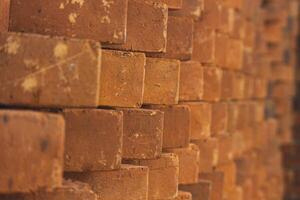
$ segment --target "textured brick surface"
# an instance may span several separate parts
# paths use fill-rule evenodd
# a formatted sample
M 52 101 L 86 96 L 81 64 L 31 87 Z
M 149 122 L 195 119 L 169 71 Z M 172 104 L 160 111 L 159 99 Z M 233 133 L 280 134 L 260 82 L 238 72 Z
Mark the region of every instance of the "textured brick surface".
M 2 2 L 1 0 L 0 7 L 0 30 L 1 32 L 8 31 L 9 18 L 9 14 L 10 0 L 3 0 Z
M 195 184 L 192 184 L 180 185 L 179 188 L 181 190 L 190 192 L 192 195 L 192 199 L 195 200 L 209 200 L 211 199 L 212 191 L 212 185 L 210 181 L 203 180 L 199 180 L 199 182 Z

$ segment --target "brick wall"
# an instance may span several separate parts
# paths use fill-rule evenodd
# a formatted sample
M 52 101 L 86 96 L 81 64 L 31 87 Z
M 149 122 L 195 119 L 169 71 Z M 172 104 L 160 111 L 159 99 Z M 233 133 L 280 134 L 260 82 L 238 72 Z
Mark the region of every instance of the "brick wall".
M 0 200 L 173 200 L 262 200 L 297 199 L 299 191 L 297 187 L 298 167 L 296 134 L 292 134 L 294 119 L 300 121 L 292 111 L 293 99 L 295 92 L 296 44 L 298 25 L 298 0 L 67 0 L 54 0 L 50 1 L 36 0 L 0 0 L 0 145 L 4 147 L 0 154 Z

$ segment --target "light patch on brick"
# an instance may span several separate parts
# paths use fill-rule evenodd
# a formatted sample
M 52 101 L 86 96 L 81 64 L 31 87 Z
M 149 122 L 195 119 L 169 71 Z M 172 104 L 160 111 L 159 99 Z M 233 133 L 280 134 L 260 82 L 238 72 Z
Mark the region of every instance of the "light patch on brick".
M 69 18 L 69 22 L 72 24 L 75 24 L 76 22 L 77 17 L 78 17 L 77 13 L 70 13 L 68 17 Z
M 35 77 L 31 76 L 29 76 L 29 77 L 25 79 L 22 83 L 22 87 L 25 92 L 31 92 L 37 87 L 38 83 L 38 82 Z
M 17 55 L 18 49 L 19 49 L 21 45 L 20 44 L 20 39 L 17 37 L 11 36 L 7 38 L 6 51 L 6 53 L 15 55 L 16 53 Z
M 101 23 L 106 23 L 110 24 L 111 21 L 108 15 L 104 16 L 101 18 Z
M 30 69 L 39 69 L 39 63 L 38 59 L 24 59 L 24 61 L 23 61 L 26 67 Z
M 76 3 L 80 5 L 80 7 L 82 7 L 85 1 L 83 0 L 71 0 L 71 4 L 76 4 Z
M 54 49 L 54 55 L 55 57 L 60 59 L 65 58 L 68 54 L 68 46 L 65 44 L 60 42 L 60 43 L 57 44 Z
M 64 9 L 65 8 L 64 3 L 61 3 L 59 7 L 59 9 Z

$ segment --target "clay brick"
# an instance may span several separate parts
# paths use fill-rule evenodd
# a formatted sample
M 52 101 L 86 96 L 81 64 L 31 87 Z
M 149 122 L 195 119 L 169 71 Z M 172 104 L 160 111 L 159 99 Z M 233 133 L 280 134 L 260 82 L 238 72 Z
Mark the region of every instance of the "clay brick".
M 169 15 L 176 16 L 184 16 L 191 17 L 196 20 L 199 19 L 203 11 L 204 7 L 204 0 L 184 0 L 182 6 L 182 8 L 178 10 L 173 10 L 169 11 Z
M 101 198 L 108 200 L 125 200 L 123 199 L 133 200 L 137 199 L 142 200 L 148 200 L 148 178 L 149 170 L 147 167 L 128 165 L 123 165 L 119 170 L 105 171 L 83 172 L 85 173 L 71 172 L 65 173 L 65 176 L 73 180 L 78 180 L 89 184 L 94 192 Z
M 9 30 L 19 32 L 35 33 L 56 36 L 61 36 L 90 39 L 107 43 L 124 43 L 126 36 L 127 0 L 114 0 L 109 2 L 93 0 L 85 1 L 67 1 L 63 2 L 60 0 L 55 0 L 46 3 L 42 0 L 34 0 L 29 4 L 19 0 L 11 0 L 10 15 L 10 21 Z
M 244 74 L 239 72 L 235 72 L 237 73 L 234 73 L 233 82 L 234 86 L 233 84 L 233 89 L 232 94 L 233 92 L 233 98 L 239 100 L 244 99 L 245 91 L 245 79 L 246 79 Z
M 244 0 L 225 0 L 224 3 L 226 6 L 233 8 L 239 11 L 243 9 Z
M 196 184 L 180 185 L 179 188 L 181 190 L 190 192 L 192 195 L 192 199 L 195 200 L 209 200 L 211 199 L 212 191 L 212 185 L 210 181 L 202 180 L 198 180 L 200 181 Z
M 234 188 L 228 193 L 227 198 L 229 200 L 243 200 L 243 191 L 242 187 L 238 186 L 237 186 Z
M 215 37 L 216 37 L 215 40 L 215 62 L 216 66 L 224 68 L 228 68 L 227 63 L 228 56 L 228 52 L 230 51 L 229 47 L 230 39 L 229 39 L 227 34 L 217 33 Z
M 214 67 L 203 67 L 204 76 L 203 74 L 204 80 L 203 99 L 203 100 L 208 101 L 218 101 L 221 97 L 221 91 L 222 77 L 222 73 L 221 69 Z
M 212 103 L 212 111 L 211 130 L 211 134 L 214 136 L 226 133 L 227 129 L 228 121 L 228 104 L 225 102 L 215 102 L 217 103 Z
M 217 166 L 216 171 L 220 171 L 224 173 L 224 196 L 229 196 L 229 195 L 236 186 L 236 166 L 234 162 L 235 161 L 231 161 L 231 162 L 225 164 L 219 165 Z
M 243 64 L 243 59 L 244 51 L 243 53 L 244 46 L 243 48 L 243 43 L 241 40 L 233 39 L 229 39 L 228 42 L 228 48 L 227 55 L 226 53 L 227 59 L 226 66 L 231 69 L 235 70 L 239 70 L 242 68 Z
M 194 101 L 201 100 L 203 95 L 203 70 L 202 65 L 198 62 L 193 61 L 189 61 L 187 62 L 181 62 L 180 73 L 180 79 L 179 100 L 182 101 Z
M 67 109 L 63 111 L 66 122 L 66 133 L 65 156 L 65 171 L 73 171 L 75 172 L 95 170 L 111 170 L 120 168 L 121 163 L 123 128 L 123 116 L 122 112 L 118 111 L 91 109 Z
M 189 143 L 191 130 L 190 125 L 191 121 L 190 116 L 190 112 L 191 112 L 189 107 L 185 105 L 163 106 L 158 105 L 156 106 L 148 106 L 148 108 L 158 110 L 164 112 L 164 122 L 163 143 L 163 148 L 178 148 L 187 147 Z
M 182 8 L 183 0 L 153 0 L 151 1 L 156 2 L 163 3 L 167 5 L 169 9 L 180 9 Z M 140 0 L 143 1 L 145 0 Z
M 227 6 L 223 5 L 224 3 L 223 1 L 222 4 L 220 7 L 220 16 L 221 14 L 220 21 L 220 25 L 218 29 L 219 32 L 227 34 L 230 32 L 230 28 L 232 27 L 232 20 L 233 16 L 232 9 L 231 9 Z
M 218 140 L 218 149 L 219 147 L 218 153 L 219 151 L 218 160 L 218 165 L 223 165 L 227 163 L 232 161 L 233 159 L 233 138 L 231 135 L 225 134 L 221 134 L 223 135 L 219 135 L 216 137 Z
M 231 134 L 232 133 L 233 133 L 237 130 L 239 113 L 239 104 L 235 102 L 231 101 L 233 102 L 228 102 L 228 117 L 227 128 L 227 132 Z
M 253 92 L 254 97 L 259 99 L 261 98 L 265 98 L 267 95 L 267 87 L 268 81 L 264 79 L 259 78 L 255 78 L 254 81 L 254 87 L 253 85 L 254 94 Z
M 249 99 L 253 97 L 254 95 L 254 78 L 252 76 L 246 75 L 245 75 L 244 92 L 244 97 L 245 99 Z
M 136 109 L 122 109 L 123 115 L 123 148 L 122 157 L 126 159 L 153 159 L 158 158 L 161 154 L 162 150 L 163 130 L 164 117 L 164 113 L 156 110 Z
M 8 31 L 9 18 L 9 14 L 10 0 L 4 0 L 0 2 L 0 32 L 3 32 Z
M 65 126 L 63 118 L 59 115 L 26 111 L 2 110 L 0 112 L 0 143 L 4 151 L 1 151 L 0 155 L 1 159 L 0 166 L 0 193 L 7 193 L 28 192 L 35 191 L 42 188 L 49 190 L 61 186 L 62 182 L 63 164 L 64 140 L 64 130 Z
M 149 187 L 148 196 L 149 200 L 166 199 L 171 199 L 176 197 L 178 192 L 178 187 L 179 165 L 179 160 L 177 154 L 167 153 L 162 155 L 160 158 L 152 160 L 129 160 L 125 162 L 132 164 L 149 167 Z
M 208 138 L 211 134 L 211 129 L 210 131 L 211 124 L 211 120 L 212 108 L 210 103 L 204 102 L 186 102 L 181 104 L 189 106 L 191 113 L 191 140 L 195 140 L 204 139 Z
M 199 22 L 203 28 L 207 28 L 216 29 L 220 28 L 221 23 L 222 11 L 222 2 L 219 0 L 204 0 L 204 6 L 203 15 L 199 21 Z
M 209 139 L 193 141 L 194 145 L 195 144 L 199 147 L 200 151 L 200 156 L 199 169 L 200 173 L 205 172 L 211 172 L 213 168 L 213 167 L 217 166 L 218 162 L 219 151 L 218 144 L 218 140 L 215 138 L 207 138 Z
M 0 103 L 5 104 L 56 107 L 96 107 L 98 99 L 98 87 L 100 67 L 100 47 L 98 43 L 82 40 L 68 40 L 61 38 L 53 38 L 41 36 L 25 34 L 7 33 L 0 33 L 0 46 L 5 47 L 0 50 L 0 66 L 1 70 L 0 81 L 3 84 L 0 91 Z
M 196 183 L 198 182 L 199 168 L 200 155 L 200 151 L 197 145 L 193 144 L 189 144 L 189 146 L 185 148 L 169 149 L 166 150 L 166 152 L 173 153 L 177 155 L 178 155 L 179 161 L 179 184 L 191 184 Z
M 118 51 L 102 50 L 102 63 L 100 77 L 99 100 L 99 105 L 104 106 L 132 107 L 140 107 L 142 103 L 144 86 L 145 73 L 145 69 L 146 59 L 144 54 L 140 53 L 135 53 Z
M 125 43 L 121 45 L 109 45 L 105 47 L 116 49 L 127 50 L 131 51 L 152 52 L 165 52 L 167 44 L 167 35 L 168 13 L 168 9 L 165 4 L 157 3 L 148 0 L 144 1 L 138 0 L 128 0 L 128 5 L 127 28 L 127 38 Z
M 63 200 L 97 200 L 97 196 L 96 195 L 91 189 L 89 185 L 81 182 L 64 181 L 63 185 L 60 187 L 56 188 L 52 191 L 44 191 L 42 190 L 34 193 L 28 194 L 20 194 L 4 195 L 0 195 L 0 199 L 3 200 L 58 200 L 56 199 Z
M 235 72 L 233 71 L 227 70 L 223 70 L 222 73 L 222 81 L 221 94 L 221 98 L 224 100 L 229 100 L 233 98 L 234 94 L 234 87 L 236 87 L 234 83 L 235 83 Z
M 242 39 L 244 38 L 246 33 L 245 30 L 245 20 L 243 15 L 239 11 L 232 9 L 230 9 L 230 16 L 231 18 L 229 30 L 229 34 L 232 38 L 237 39 Z
M 200 173 L 199 178 L 203 180 L 211 181 L 211 200 L 219 200 L 223 198 L 223 194 L 224 180 L 224 173 L 222 172 L 211 172 L 207 173 Z
M 179 97 L 179 90 L 180 68 L 180 62 L 176 60 L 172 60 L 159 58 L 147 58 L 146 60 L 145 79 L 145 83 L 143 103 L 146 104 L 177 104 Z
M 182 191 L 178 191 L 178 193 L 177 198 L 176 196 L 174 200 L 192 200 L 192 194 L 188 192 Z

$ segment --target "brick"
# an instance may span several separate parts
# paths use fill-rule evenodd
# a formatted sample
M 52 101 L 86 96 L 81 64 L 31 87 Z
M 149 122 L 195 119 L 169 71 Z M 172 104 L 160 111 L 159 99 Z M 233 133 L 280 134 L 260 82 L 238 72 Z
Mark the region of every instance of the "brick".
M 102 50 L 102 64 L 100 76 L 99 101 L 99 105 L 104 106 L 131 107 L 140 107 L 142 103 L 144 86 L 145 74 L 145 69 L 146 59 L 144 54 L 140 53 L 135 53 L 118 51 Z
M 208 101 L 216 101 L 220 100 L 221 96 L 221 90 L 222 76 L 222 72 L 219 68 L 213 67 L 205 67 L 203 68 L 204 76 L 203 74 L 204 80 L 203 99 L 203 100 Z
M 186 102 L 181 104 L 186 105 L 190 108 L 191 122 L 191 140 L 207 139 L 211 134 L 211 128 L 210 130 L 211 124 L 211 120 L 212 108 L 210 103 L 204 102 Z
M 191 134 L 190 125 L 191 121 L 190 116 L 190 112 L 191 112 L 189 107 L 184 105 L 180 105 L 168 106 L 158 105 L 156 106 L 148 106 L 148 108 L 153 109 L 159 110 L 163 112 L 164 112 L 164 122 L 163 143 L 163 148 L 178 148 L 187 147 L 189 143 L 190 139 L 190 132 Z
M 233 138 L 231 135 L 225 134 L 221 134 L 223 135 L 219 135 L 216 137 L 218 140 L 218 146 L 219 150 L 218 161 L 218 165 L 223 165 L 227 163 L 232 161 L 233 159 Z
M 228 124 L 228 104 L 225 102 L 215 102 L 217 103 L 212 103 L 212 111 L 211 130 L 211 134 L 214 136 L 226 133 Z
M 176 196 L 174 200 L 192 200 L 192 194 L 188 192 L 182 191 L 178 191 L 178 193 L 177 198 Z
M 202 99 L 203 93 L 203 70 L 202 65 L 198 62 L 192 61 L 188 61 L 186 62 L 181 62 L 180 71 L 180 77 L 179 100 L 182 101 L 197 101 Z
M 114 0 L 107 3 L 106 1 L 98 2 L 97 0 L 83 1 L 69 1 L 63 2 L 59 0 L 55 0 L 47 3 L 41 0 L 35 0 L 31 2 L 31 4 L 18 0 L 11 0 L 10 15 L 10 20 L 9 31 L 35 33 L 56 36 L 62 36 L 79 38 L 90 39 L 107 43 L 124 43 L 126 36 L 127 3 L 127 0 Z
M 237 39 L 242 39 L 244 38 L 246 33 L 245 30 L 245 20 L 243 15 L 239 11 L 232 9 L 230 9 L 230 16 L 231 18 L 229 30 L 229 34 L 232 38 Z
M 259 78 L 255 78 L 254 81 L 254 86 L 253 90 L 255 91 L 253 95 L 254 95 L 254 97 L 259 99 L 261 98 L 265 98 L 267 95 L 267 87 L 268 81 L 264 79 Z
M 221 94 L 221 98 L 225 100 L 229 100 L 233 98 L 234 94 L 235 80 L 235 72 L 230 70 L 223 70 L 222 73 L 222 81 Z
M 42 190 L 34 193 L 28 194 L 20 194 L 4 195 L 0 195 L 0 199 L 3 200 L 57 200 L 55 199 L 64 200 L 97 200 L 97 196 L 96 195 L 91 189 L 89 185 L 81 182 L 74 182 L 67 180 L 69 181 L 64 181 L 63 185 L 60 187 L 56 188 L 52 191 L 44 191 Z
M 227 130 L 229 134 L 233 133 L 237 130 L 239 113 L 239 104 L 238 104 L 235 102 L 228 102 L 228 115 Z
M 99 170 L 111 170 L 120 168 L 121 163 L 123 128 L 123 116 L 122 112 L 118 111 L 91 109 L 65 109 L 63 113 L 66 123 L 66 132 L 65 155 L 65 171 L 72 171 L 77 172 Z
M 227 63 L 228 52 L 230 51 L 229 46 L 230 40 L 227 34 L 217 33 L 215 37 L 215 62 L 216 66 L 223 68 L 228 68 Z
M 63 164 L 64 138 L 64 130 L 65 126 L 63 118 L 59 115 L 27 111 L 1 110 L 0 113 L 0 141 L 1 145 L 5 150 L 0 153 L 1 160 L 0 165 L 0 193 L 9 193 L 28 192 L 35 191 L 42 188 L 49 190 L 61 186 L 62 182 Z
M 125 161 L 131 164 L 145 166 L 149 167 L 149 185 L 148 196 L 149 200 L 166 199 L 171 199 L 176 197 L 178 192 L 178 186 L 179 162 L 177 154 L 167 153 L 162 155 L 160 158 L 152 160 L 131 160 Z
M 232 94 L 233 92 L 233 97 L 234 99 L 238 99 L 239 100 L 244 99 L 245 91 L 245 79 L 246 79 L 244 74 L 239 72 L 235 72 L 237 73 L 234 73 L 233 85 L 233 89 Z
M 227 198 L 229 200 L 243 200 L 243 191 L 242 187 L 238 186 L 237 186 L 234 188 L 228 193 Z
M 202 0 L 186 0 L 182 2 L 182 8 L 178 10 L 173 10 L 169 11 L 169 15 L 180 16 L 184 16 L 191 17 L 196 20 L 199 19 L 203 11 L 204 7 L 204 1 Z
M 0 6 L 0 32 L 3 32 L 8 31 L 9 19 L 9 14 L 10 0 L 3 0 L 5 1 L 1 1 Z
M 164 117 L 164 113 L 156 110 L 136 109 L 122 109 L 123 115 L 123 148 L 122 157 L 125 159 L 153 159 L 158 158 L 161 154 L 162 150 L 163 130 Z
M 199 169 L 200 173 L 205 172 L 211 172 L 214 167 L 217 166 L 218 162 L 219 151 L 218 144 L 218 140 L 215 138 L 207 138 L 209 139 L 193 141 L 193 143 L 197 145 L 199 147 L 200 151 L 200 156 Z
M 204 6 L 203 15 L 199 21 L 202 27 L 205 28 L 217 29 L 220 28 L 221 23 L 222 11 L 222 2 L 218 0 L 204 0 Z
M 183 0 L 152 0 L 153 2 L 157 2 L 166 4 L 167 5 L 169 9 L 180 9 L 182 8 Z M 140 0 L 142 1 L 144 0 Z
M 121 45 L 109 45 L 105 47 L 109 48 L 125 50 L 133 51 L 150 52 L 165 52 L 167 44 L 167 35 L 168 13 L 168 9 L 165 4 L 157 3 L 150 1 L 132 0 L 128 0 L 128 5 L 127 28 L 127 38 L 125 43 Z
M 243 51 L 244 47 L 243 46 L 243 42 L 240 40 L 233 39 L 229 39 L 228 42 L 228 51 L 226 55 L 227 55 L 227 59 L 226 66 L 228 66 L 228 68 L 236 70 L 240 70 L 242 68 L 243 64 Z
M 192 195 L 192 199 L 195 200 L 209 200 L 211 199 L 212 191 L 212 186 L 210 181 L 203 180 L 199 180 L 199 183 L 196 184 L 180 185 L 179 188 L 181 190 L 190 192 Z
M 226 163 L 217 166 L 216 171 L 220 171 L 224 173 L 224 194 L 225 196 L 229 196 L 232 191 L 236 186 L 236 166 L 234 162 L 235 161 L 232 161 L 225 164 Z
M 71 172 L 65 173 L 66 178 L 69 178 L 73 180 L 78 180 L 89 184 L 94 192 L 100 197 L 104 199 L 110 200 L 137 199 L 143 200 L 147 200 L 148 196 L 148 176 L 149 170 L 147 167 L 128 165 L 124 165 L 118 170 L 106 171 L 102 171 L 78 172 Z
M 4 83 L 0 93 L 0 103 L 5 104 L 35 106 L 60 107 L 96 107 L 98 99 L 98 87 L 100 67 L 100 47 L 98 43 L 82 40 L 68 40 L 61 38 L 53 38 L 27 34 L 5 33 L 0 33 L 0 46 L 4 47 L 0 52 L 0 65 L 1 69 L 0 82 Z
M 143 103 L 146 104 L 177 104 L 179 97 L 179 90 L 180 68 L 180 62 L 176 60 L 165 59 L 159 58 L 147 58 L 146 62 L 145 77 L 145 83 Z
M 210 172 L 208 173 L 200 173 L 199 178 L 203 180 L 206 180 L 211 181 L 211 200 L 217 200 L 222 199 L 223 195 L 224 179 L 224 173 L 220 172 Z
M 253 97 L 254 95 L 254 78 L 250 76 L 246 75 L 245 75 L 244 92 L 244 97 L 245 99 L 249 99 Z
M 189 144 L 189 146 L 185 148 L 169 149 L 166 150 L 166 152 L 173 153 L 177 155 L 179 159 L 179 184 L 190 184 L 197 183 L 198 181 L 199 167 L 200 155 L 200 151 L 197 145 L 193 144 Z
M 224 3 L 223 1 L 220 7 L 220 25 L 218 29 L 219 32 L 227 34 L 230 32 L 230 28 L 232 27 L 232 21 L 233 15 L 232 11 L 228 6 L 224 5 Z

